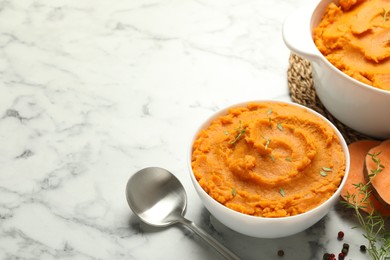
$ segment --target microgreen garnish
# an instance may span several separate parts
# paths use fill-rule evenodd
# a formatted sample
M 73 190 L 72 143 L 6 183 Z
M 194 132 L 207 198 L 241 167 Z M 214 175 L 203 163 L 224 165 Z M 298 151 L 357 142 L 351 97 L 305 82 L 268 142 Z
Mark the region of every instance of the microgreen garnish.
M 324 177 L 326 177 L 328 174 L 327 173 L 332 171 L 332 168 L 328 167 L 322 167 L 322 170 L 320 171 L 320 175 Z
M 230 133 L 228 131 L 224 131 L 224 134 L 227 135 Z
M 285 197 L 286 193 L 285 195 L 285 192 L 283 188 L 280 188 L 279 192 L 282 197 Z
M 232 188 L 232 194 L 234 198 L 237 194 L 237 192 L 235 188 Z
M 324 177 L 328 176 L 326 175 L 328 174 L 324 171 L 320 171 L 320 175 Z
M 377 157 L 381 152 L 376 153 L 368 153 L 372 160 L 376 165 L 375 169 L 370 170 L 369 179 L 366 184 L 361 183 L 353 184 L 357 190 L 357 194 L 346 193 L 346 201 L 341 202 L 348 208 L 353 209 L 361 227 L 363 228 L 364 232 L 363 236 L 368 240 L 368 246 L 367 250 L 372 259 L 377 260 L 386 260 L 390 254 L 390 235 L 385 226 L 385 221 L 379 213 L 375 211 L 373 205 L 368 200 L 371 195 L 371 182 L 372 178 L 382 171 L 384 167 L 381 163 L 380 159 Z M 373 210 L 367 214 L 361 214 L 362 209 L 366 209 L 370 205 Z M 363 198 L 358 200 L 357 195 L 361 196 Z
M 275 157 L 271 154 L 270 153 L 270 157 L 273 162 L 275 162 Z
M 332 170 L 332 168 L 328 167 L 322 167 L 322 170 L 326 172 L 331 172 Z
M 380 14 L 383 18 L 385 22 L 389 19 L 388 14 L 389 16 L 389 12 L 390 10 L 387 10 L 383 8 L 383 12 Z
M 322 177 L 324 177 L 328 176 L 328 172 L 331 172 L 332 170 L 332 168 L 326 167 L 322 167 L 320 173 Z
M 271 141 L 271 139 L 267 138 L 262 135 L 261 136 L 266 142 L 264 146 L 264 149 L 267 150 Z
M 272 129 L 272 124 L 271 123 L 273 119 L 269 116 L 273 113 L 272 107 L 271 109 L 270 107 L 267 111 L 268 121 L 269 124 L 271 129 Z
M 265 150 L 267 150 L 271 141 L 270 139 L 266 139 Z
M 286 161 L 291 162 L 293 160 L 289 157 L 285 158 Z
M 271 139 L 267 138 L 262 135 L 261 136 L 266 142 L 264 146 L 264 149 L 267 150 L 271 141 Z
M 242 122 L 240 119 L 239 123 L 239 127 L 236 129 L 237 135 L 236 134 L 235 139 L 231 142 L 229 143 L 233 145 L 246 133 L 246 128 L 242 126 Z
M 283 127 L 281 123 L 279 123 L 278 122 L 277 127 L 280 131 L 283 131 Z

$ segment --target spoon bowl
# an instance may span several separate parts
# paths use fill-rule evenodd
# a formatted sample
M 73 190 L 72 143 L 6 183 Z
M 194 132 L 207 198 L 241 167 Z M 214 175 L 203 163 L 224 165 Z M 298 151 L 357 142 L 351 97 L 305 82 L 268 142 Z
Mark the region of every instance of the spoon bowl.
M 202 238 L 219 252 L 223 256 L 227 259 L 238 260 L 240 258 L 192 222 L 184 218 L 187 204 L 187 198 L 185 190 L 179 180 L 170 172 L 162 168 L 156 167 L 149 167 L 136 172 L 128 181 L 126 188 L 126 195 L 127 201 L 133 213 L 137 216 L 144 222 L 150 225 L 160 227 L 164 227 L 179 223 L 184 225 Z
M 187 202 L 187 197 L 184 188 L 176 177 L 169 172 L 161 168 L 155 167 L 149 167 L 141 170 L 131 177 L 127 184 L 126 191 L 126 195 L 128 203 L 133 212 L 136 213 L 141 220 L 150 225 L 160 227 L 168 226 L 178 221 L 178 217 L 185 214 Z

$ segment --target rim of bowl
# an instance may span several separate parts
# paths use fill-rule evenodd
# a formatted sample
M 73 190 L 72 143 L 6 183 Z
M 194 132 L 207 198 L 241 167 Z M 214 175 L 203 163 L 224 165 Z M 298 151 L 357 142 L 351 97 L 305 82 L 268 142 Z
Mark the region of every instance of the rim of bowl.
M 326 207 L 336 199 L 340 195 L 342 188 L 343 188 L 348 177 L 350 165 L 350 158 L 347 144 L 344 138 L 338 129 L 325 117 L 312 109 L 296 103 L 276 100 L 251 100 L 230 105 L 218 110 L 206 119 L 197 129 L 191 139 L 188 149 L 187 160 L 187 164 L 193 184 L 197 186 L 201 192 L 211 199 L 212 203 L 218 207 L 223 207 L 227 211 L 232 214 L 242 218 L 242 217 L 252 219 L 258 219 L 262 221 L 268 221 L 272 222 L 279 221 L 285 221 L 289 219 L 296 219 L 303 218 L 308 215 L 314 214 L 322 210 L 322 208 Z M 193 144 L 197 137 L 200 131 L 209 126 L 213 120 L 227 113 L 229 109 L 248 105 L 251 103 L 280 103 L 297 107 L 304 109 L 320 118 L 332 128 L 337 135 L 345 157 L 345 173 L 336 191 L 323 203 L 305 212 L 291 216 L 270 218 L 266 217 L 250 215 L 233 210 L 218 202 L 212 197 L 201 187 L 196 179 L 192 169 L 192 150 Z
M 328 5 L 332 2 L 338 4 L 339 0 L 322 0 L 317 3 L 317 4 L 311 14 L 310 24 L 310 28 L 311 38 L 318 52 L 318 57 L 335 72 L 345 78 L 350 80 L 356 84 L 360 87 L 362 87 L 366 89 L 373 90 L 383 94 L 388 95 L 390 96 L 390 90 L 386 90 L 376 87 L 373 86 L 360 81 L 348 75 L 342 71 L 340 70 L 330 62 L 327 59 L 319 50 L 317 46 L 315 45 L 313 37 L 313 33 L 314 29 L 322 19 L 324 13 Z M 315 20 L 319 20 L 316 24 Z M 327 2 L 327 5 L 324 4 L 324 2 Z M 319 19 L 314 19 L 317 18 Z

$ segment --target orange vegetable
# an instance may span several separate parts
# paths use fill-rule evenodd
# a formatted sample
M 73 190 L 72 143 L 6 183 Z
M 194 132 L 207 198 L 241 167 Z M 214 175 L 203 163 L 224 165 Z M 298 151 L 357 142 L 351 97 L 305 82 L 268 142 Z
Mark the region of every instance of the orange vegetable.
M 365 174 L 366 181 L 371 180 L 371 184 L 373 193 L 376 197 L 386 208 L 390 210 L 390 188 L 389 190 L 390 182 L 390 140 L 381 142 L 381 144 L 369 150 L 369 151 L 365 158 L 365 163 L 366 167 Z M 370 174 L 375 174 L 376 171 L 376 175 L 374 177 L 370 177 Z
M 364 160 L 369 150 L 374 147 L 380 144 L 380 141 L 362 140 L 349 144 L 348 147 L 350 158 L 350 165 L 348 177 L 347 181 L 341 193 L 342 198 L 346 200 L 348 195 L 356 195 L 356 203 L 362 201 L 363 197 L 359 192 L 355 185 L 360 183 L 367 184 L 367 182 L 364 177 Z M 378 200 L 374 196 L 370 196 L 366 204 L 360 206 L 365 206 L 367 207 L 362 209 L 368 213 L 373 211 L 372 205 L 374 209 L 383 215 L 390 215 L 390 210 L 386 210 Z
M 364 176 L 364 169 L 365 165 L 364 161 L 369 150 L 381 143 L 380 141 L 366 140 L 362 140 L 349 144 L 348 147 L 350 155 L 350 168 L 348 178 L 344 187 L 341 193 L 342 198 L 347 199 L 348 194 L 356 196 L 356 202 L 362 201 L 363 197 L 359 192 L 355 185 L 360 183 L 365 184 L 367 183 Z M 376 198 L 376 197 L 371 195 L 364 205 L 360 206 L 367 206 L 362 209 L 368 213 L 372 212 L 373 208 L 377 211 L 383 215 L 390 215 L 390 210 L 387 210 Z

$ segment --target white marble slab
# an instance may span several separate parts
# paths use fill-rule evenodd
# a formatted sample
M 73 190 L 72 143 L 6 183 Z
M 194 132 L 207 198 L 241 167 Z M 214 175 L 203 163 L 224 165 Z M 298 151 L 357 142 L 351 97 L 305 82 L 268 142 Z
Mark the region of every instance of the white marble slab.
M 290 52 L 283 43 L 281 32 L 282 22 L 287 15 L 307 2 L 303 0 L 254 1 L 250 0 L 136 0 L 130 1 L 86 0 L 82 1 L 2 0 L 0 4 L 0 259 L 222 259 L 215 251 L 185 228 L 158 229 L 147 226 L 134 217 L 127 204 L 124 191 L 127 180 L 135 171 L 148 166 L 164 167 L 174 172 L 184 185 L 188 193 L 188 208 L 186 216 L 245 259 L 281 259 L 276 252 L 282 248 L 285 252 L 283 259 L 321 259 L 325 251 L 338 252 L 344 243 L 336 240 L 337 232 L 342 229 L 346 234 L 345 242 L 351 243 L 350 259 L 365 259 L 357 248 L 364 241 L 351 216 L 342 209 L 333 211 L 314 227 L 297 235 L 280 239 L 259 239 L 248 237 L 229 230 L 213 218 L 202 205 L 191 184 L 187 167 L 187 155 L 189 140 L 200 123 L 217 109 L 233 103 L 257 99 L 289 100 L 286 71 Z

